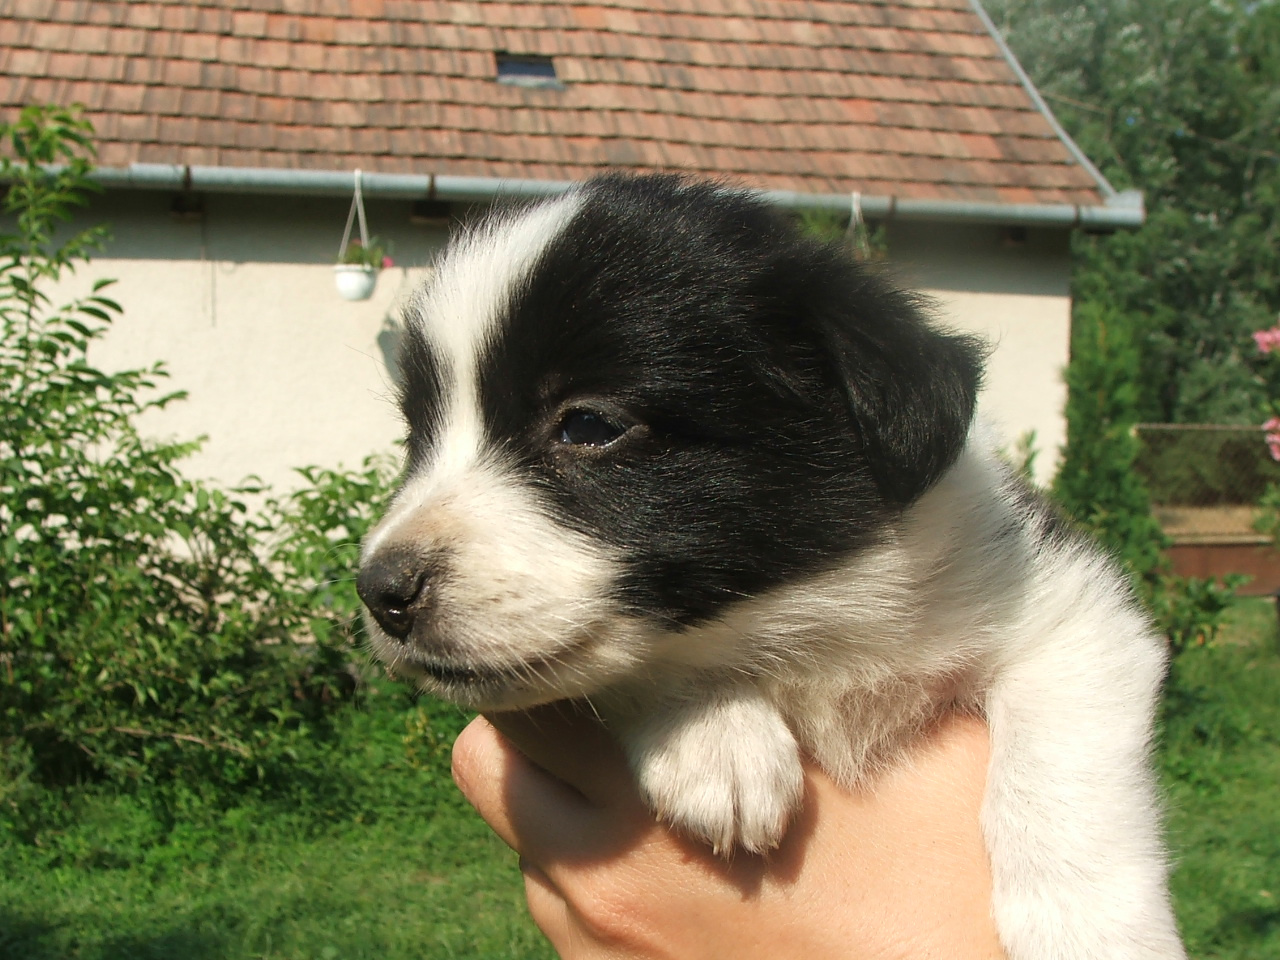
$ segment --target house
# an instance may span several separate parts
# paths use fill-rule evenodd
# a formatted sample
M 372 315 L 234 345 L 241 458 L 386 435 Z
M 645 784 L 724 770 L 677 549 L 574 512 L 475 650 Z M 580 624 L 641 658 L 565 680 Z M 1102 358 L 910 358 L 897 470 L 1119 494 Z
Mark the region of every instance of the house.
M 596 3 L 477 0 L 207 0 L 197 3 L 140 0 L 14 0 L 0 9 L 0 117 L 34 102 L 83 103 L 98 132 L 99 179 L 108 188 L 89 216 L 112 224 L 115 240 L 77 283 L 113 276 L 125 314 L 95 357 L 108 368 L 164 360 L 189 400 L 154 416 L 147 429 L 167 435 L 209 437 L 191 471 L 231 482 L 251 473 L 286 484 L 296 464 L 357 464 L 367 453 L 391 450 L 400 430 L 391 402 L 398 302 L 421 280 L 456 220 L 478 205 L 542 195 L 605 169 L 680 171 L 732 179 L 790 208 L 859 216 L 884 233 L 893 270 L 937 299 L 945 322 L 989 337 L 994 345 L 982 407 L 1011 440 L 1034 429 L 1040 478 L 1048 478 L 1062 441 L 1069 324 L 1069 231 L 1129 229 L 1142 222 L 1141 196 L 1116 193 L 1062 131 L 975 0 L 611 0 Z M 372 299 L 352 303 L 338 298 L 331 277 L 358 181 L 371 231 L 394 244 L 395 267 L 382 272 Z

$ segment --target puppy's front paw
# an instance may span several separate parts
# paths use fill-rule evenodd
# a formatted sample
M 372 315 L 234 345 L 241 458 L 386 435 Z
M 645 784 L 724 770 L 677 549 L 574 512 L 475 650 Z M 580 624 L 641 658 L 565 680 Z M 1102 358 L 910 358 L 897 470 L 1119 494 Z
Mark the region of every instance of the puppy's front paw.
M 717 855 L 727 855 L 739 846 L 757 854 L 777 846 L 802 799 L 803 777 L 797 742 L 775 709 L 756 696 L 701 703 L 686 702 L 632 731 L 630 751 L 641 791 L 657 815 L 683 832 L 710 844 Z

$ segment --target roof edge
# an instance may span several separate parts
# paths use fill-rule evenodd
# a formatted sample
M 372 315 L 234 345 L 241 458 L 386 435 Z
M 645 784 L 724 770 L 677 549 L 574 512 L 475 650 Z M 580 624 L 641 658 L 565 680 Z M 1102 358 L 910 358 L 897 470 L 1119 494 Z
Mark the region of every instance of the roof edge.
M 790 191 L 758 191 L 764 200 L 789 209 L 847 212 L 856 204 L 865 218 L 876 220 L 905 220 L 1038 226 L 1106 230 L 1138 228 L 1146 220 L 1141 191 L 1111 192 L 1103 205 L 1029 204 L 906 198 L 880 195 L 813 194 Z M 350 196 L 355 189 L 356 171 L 249 168 L 169 164 L 134 164 L 126 168 L 96 167 L 90 176 L 108 189 L 186 190 L 216 193 L 333 196 Z M 526 200 L 555 195 L 571 189 L 574 182 L 423 174 L 391 174 L 363 171 L 359 173 L 363 196 L 428 200 L 484 202 Z
M 1053 131 L 1075 159 L 1094 180 L 1107 203 L 1120 194 L 1089 158 L 1060 123 L 1020 63 L 980 0 L 969 0 L 971 6 L 1037 109 L 1050 125 Z

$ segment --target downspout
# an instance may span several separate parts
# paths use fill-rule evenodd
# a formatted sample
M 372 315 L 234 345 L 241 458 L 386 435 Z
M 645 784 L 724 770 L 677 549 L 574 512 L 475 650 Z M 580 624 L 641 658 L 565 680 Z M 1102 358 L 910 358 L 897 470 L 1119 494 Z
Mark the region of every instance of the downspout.
M 1104 205 L 1036 204 L 1009 204 L 861 195 L 860 202 L 864 217 L 873 220 L 907 220 L 1109 230 L 1139 228 L 1146 218 L 1140 191 L 1115 192 L 1110 186 Z M 147 164 L 135 164 L 125 168 L 95 168 L 91 177 L 108 188 L 247 194 L 335 196 L 349 197 L 354 189 L 354 172 Z M 382 174 L 365 171 L 362 175 L 362 191 L 366 197 L 487 203 L 536 199 L 562 193 L 574 186 L 572 182 L 422 174 Z M 763 199 L 791 210 L 821 210 L 847 214 L 851 203 L 850 194 L 811 194 L 788 191 L 761 191 Z

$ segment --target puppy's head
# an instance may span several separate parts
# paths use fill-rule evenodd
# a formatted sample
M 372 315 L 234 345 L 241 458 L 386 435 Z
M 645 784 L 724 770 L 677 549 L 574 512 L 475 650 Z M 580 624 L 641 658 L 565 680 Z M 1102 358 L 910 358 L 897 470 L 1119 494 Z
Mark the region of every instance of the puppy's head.
M 946 470 L 965 440 L 979 375 L 977 352 L 969 341 L 935 332 L 920 318 L 917 303 L 832 248 L 801 237 L 773 210 L 742 193 L 668 177 L 607 177 L 538 206 L 493 217 L 455 242 L 406 315 L 401 404 L 409 428 L 407 475 L 390 511 L 366 541 L 358 587 L 375 620 L 374 649 L 384 660 L 441 695 L 480 709 L 514 708 L 587 693 L 640 669 L 660 651 L 698 642 L 698 626 L 715 620 L 728 606 L 838 565 L 877 538 L 886 524 Z

